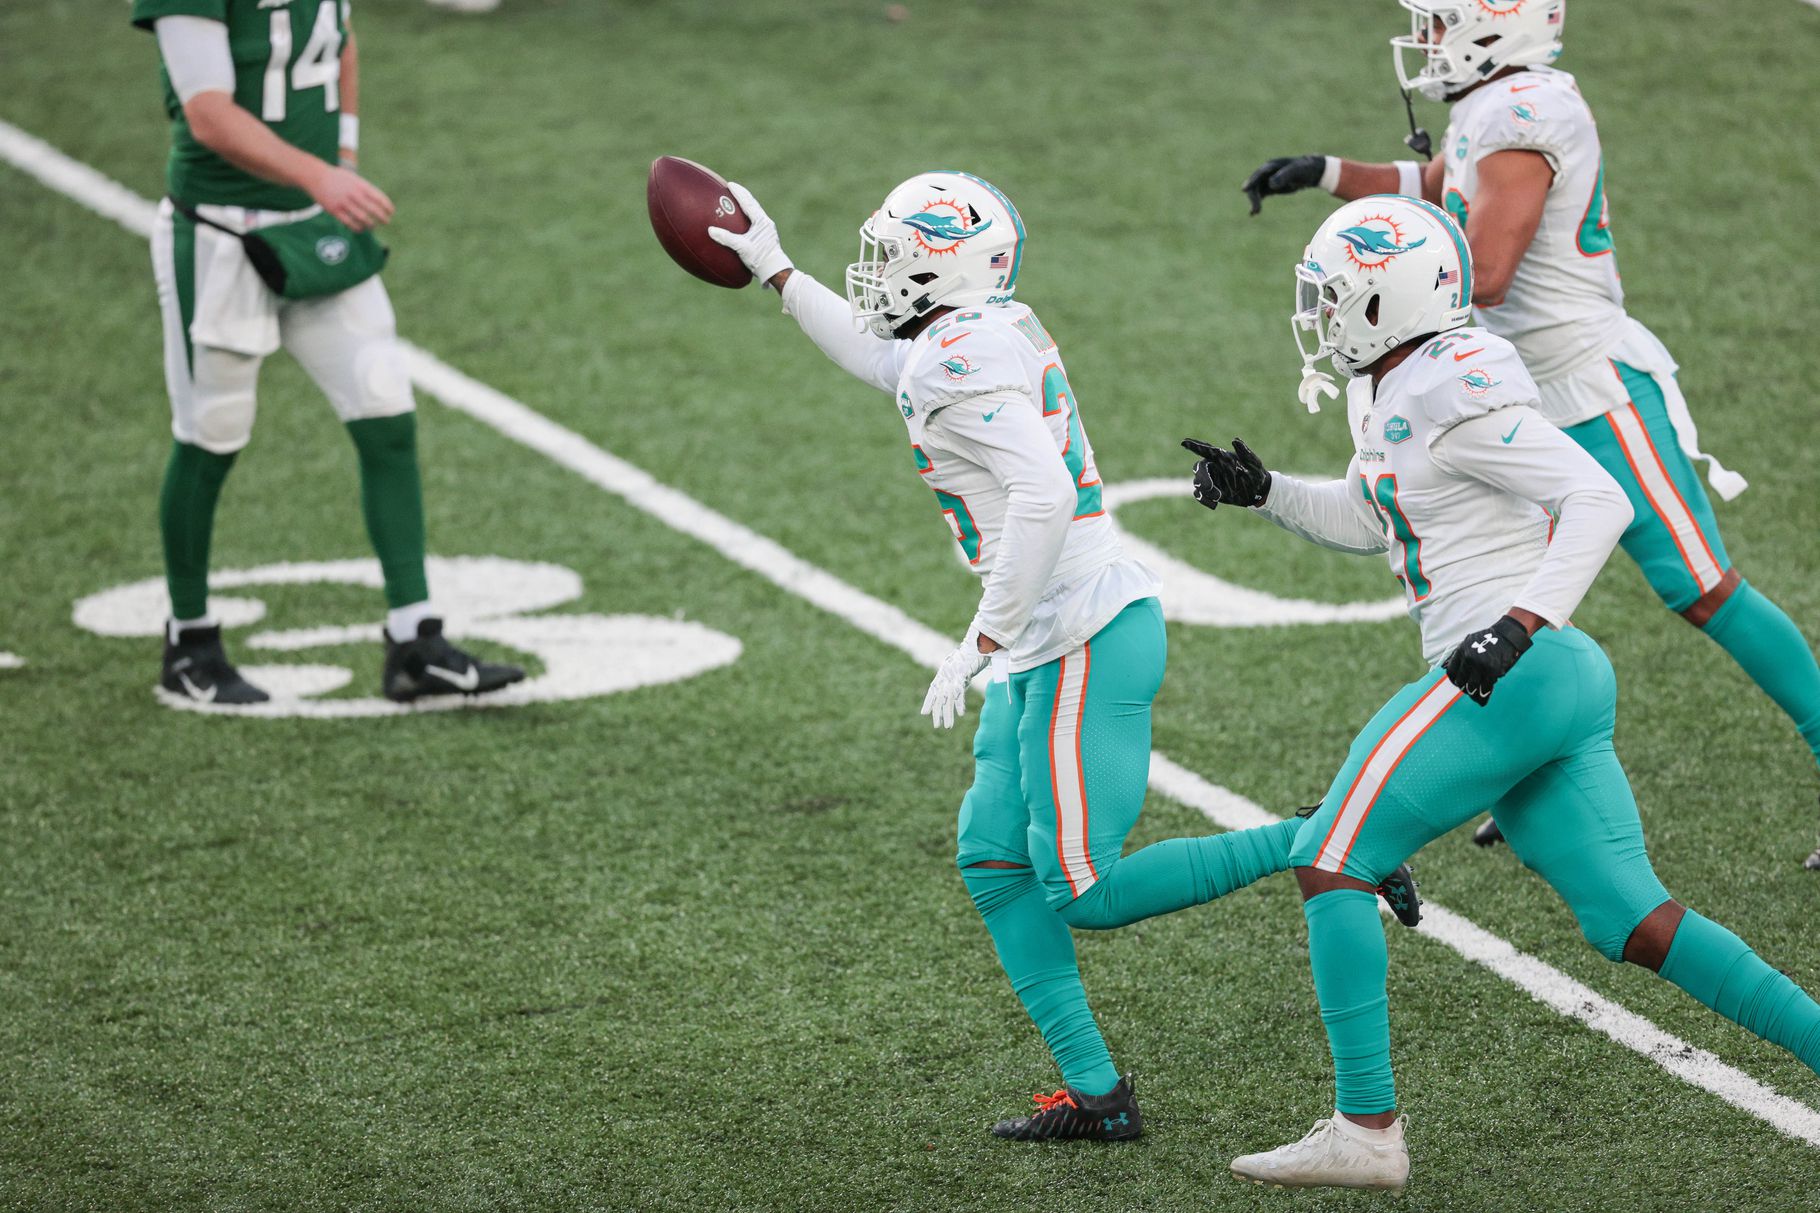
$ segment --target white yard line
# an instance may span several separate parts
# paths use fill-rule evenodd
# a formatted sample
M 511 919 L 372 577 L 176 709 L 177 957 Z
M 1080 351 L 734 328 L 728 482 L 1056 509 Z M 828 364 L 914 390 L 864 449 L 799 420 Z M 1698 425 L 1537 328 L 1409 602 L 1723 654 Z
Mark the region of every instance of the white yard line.
M 725 557 L 933 669 L 948 651 L 952 640 L 723 515 L 517 401 L 406 344 L 413 381 L 426 393 L 565 467 L 664 524 L 705 543 Z M 1820 1112 L 1780 1094 L 1709 1053 L 1692 1046 L 1456 914 L 1429 902 L 1420 932 L 1494 972 L 1541 1003 L 1604 1034 L 1680 1078 L 1757 1117 L 1788 1136 L 1820 1147 Z M 142 237 L 149 235 L 155 204 L 17 128 L 0 120 L 0 159 Z M 1240 829 L 1280 820 L 1252 801 L 1214 784 L 1158 752 L 1153 752 L 1150 783 L 1157 791 L 1197 810 L 1223 829 Z

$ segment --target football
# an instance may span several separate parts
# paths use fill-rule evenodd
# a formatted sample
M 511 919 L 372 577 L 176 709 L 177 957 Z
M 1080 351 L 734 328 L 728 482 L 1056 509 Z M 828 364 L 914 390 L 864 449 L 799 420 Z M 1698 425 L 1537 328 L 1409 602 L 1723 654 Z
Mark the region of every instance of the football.
M 735 252 L 711 240 L 706 230 L 712 225 L 742 233 L 751 223 L 735 202 L 725 180 L 702 165 L 680 157 L 662 156 L 652 162 L 646 189 L 651 224 L 660 244 L 675 262 L 691 274 L 714 285 L 737 289 L 751 282 L 752 276 Z

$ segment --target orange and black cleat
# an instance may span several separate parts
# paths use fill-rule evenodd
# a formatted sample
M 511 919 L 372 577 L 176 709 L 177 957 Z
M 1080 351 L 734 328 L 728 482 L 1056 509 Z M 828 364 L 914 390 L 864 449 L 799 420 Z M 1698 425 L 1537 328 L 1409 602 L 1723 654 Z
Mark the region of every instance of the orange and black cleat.
M 1093 1140 L 1110 1142 L 1133 1140 L 1142 1134 L 1142 1116 L 1134 1096 L 1131 1075 L 1125 1075 L 1110 1092 L 1100 1096 L 1090 1096 L 1068 1087 L 1049 1095 L 1035 1094 L 1036 1111 L 1031 1115 L 1003 1120 L 993 1126 L 992 1131 L 996 1137 L 1019 1141 Z

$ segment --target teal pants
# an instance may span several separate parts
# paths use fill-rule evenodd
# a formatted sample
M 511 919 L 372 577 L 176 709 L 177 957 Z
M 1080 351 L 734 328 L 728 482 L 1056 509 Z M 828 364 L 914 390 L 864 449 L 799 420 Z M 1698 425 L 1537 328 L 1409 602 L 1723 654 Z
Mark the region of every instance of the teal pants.
M 975 777 L 959 812 L 957 864 L 1014 989 L 1045 1038 L 1069 1086 L 1091 1095 L 1108 1092 L 1119 1078 L 1089 1010 L 1078 973 L 1070 928 L 1107 929 L 1204 902 L 1286 868 L 1298 821 L 1223 834 L 1167 840 L 1123 856 L 1124 841 L 1138 819 L 1147 791 L 1151 736 L 1151 705 L 1165 674 L 1166 637 L 1159 603 L 1148 598 L 1131 604 L 1086 644 L 1054 661 L 989 686 L 974 739 Z
M 1617 687 L 1606 655 L 1584 633 L 1544 630 L 1483 707 L 1464 696 L 1437 669 L 1403 689 L 1362 730 L 1317 813 L 1304 824 L 1292 847 L 1292 864 L 1351 876 L 1373 885 L 1428 842 L 1464 822 L 1486 803 L 1518 857 L 1563 896 L 1588 941 L 1607 958 L 1620 961 L 1637 925 L 1671 899 L 1649 863 L 1633 793 L 1612 747 Z M 1337 1110 L 1356 1115 L 1383 1113 L 1397 1107 L 1389 1053 L 1386 950 L 1376 897 L 1363 889 L 1341 888 L 1319 893 L 1304 902 L 1315 988 L 1335 1065 Z M 1820 1006 L 1724 928 L 1689 910 L 1681 920 L 1659 973 L 1694 997 L 1820 1070 Z
M 1720 586 L 1732 569 L 1707 493 L 1692 463 L 1679 447 L 1661 387 L 1652 376 L 1615 361 L 1612 366 L 1631 399 L 1624 406 L 1564 431 L 1595 458 L 1624 487 L 1635 515 L 1620 542 L 1666 606 L 1683 613 Z M 1779 606 L 1741 579 L 1721 606 L 1700 625 L 1787 714 L 1820 760 L 1820 668 L 1804 636 Z

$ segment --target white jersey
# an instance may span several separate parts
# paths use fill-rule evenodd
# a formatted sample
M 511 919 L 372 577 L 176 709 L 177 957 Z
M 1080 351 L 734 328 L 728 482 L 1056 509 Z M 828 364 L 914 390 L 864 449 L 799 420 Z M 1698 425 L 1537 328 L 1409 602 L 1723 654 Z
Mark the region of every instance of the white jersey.
M 968 565 L 985 583 L 974 626 L 1009 649 L 1009 669 L 1016 673 L 1048 663 L 1093 637 L 1130 603 L 1159 593 L 1159 582 L 1143 565 L 1127 557 L 1105 506 L 1094 456 L 1056 345 L 1030 308 L 1016 303 L 948 314 L 910 341 L 886 341 L 854 332 L 847 302 L 796 270 L 784 287 L 784 307 L 832 359 L 864 380 L 892 393 L 908 432 L 916 469 L 930 489 Z
M 1555 627 L 1564 626 L 1632 518 L 1623 489 L 1585 452 L 1535 411 L 1538 389 L 1511 344 L 1484 329 L 1467 327 L 1431 340 L 1374 384 L 1368 375 L 1350 380 L 1346 401 L 1356 451 L 1345 479 L 1314 485 L 1274 471 L 1263 514 L 1294 533 L 1342 551 L 1385 553 L 1421 631 L 1424 658 L 1436 665 L 1470 632 L 1486 627 L 1516 606 L 1534 612 Z
M 1570 73 L 1537 66 L 1482 86 L 1453 106 L 1444 144 L 1443 205 L 1465 229 L 1478 186 L 1478 161 L 1501 150 L 1530 150 L 1545 156 L 1554 173 L 1538 229 L 1522 259 L 1502 304 L 1477 308 L 1477 323 L 1512 342 L 1537 380 L 1543 384 L 1602 360 L 1626 334 L 1627 326 L 1604 186 L 1602 149 L 1593 116 Z M 1553 407 L 1545 391 L 1542 412 L 1558 425 L 1571 425 L 1614 407 L 1623 400 L 1578 417 Z

